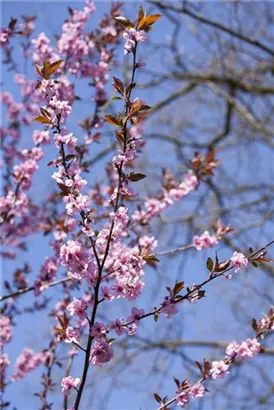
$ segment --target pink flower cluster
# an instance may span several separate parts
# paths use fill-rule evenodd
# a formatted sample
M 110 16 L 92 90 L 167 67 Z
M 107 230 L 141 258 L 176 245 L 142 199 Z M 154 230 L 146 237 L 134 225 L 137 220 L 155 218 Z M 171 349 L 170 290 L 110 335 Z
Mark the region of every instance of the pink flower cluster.
M 201 398 L 204 396 L 205 390 L 204 386 L 199 382 L 198 382 L 192 386 L 188 389 L 181 392 L 177 392 L 176 401 L 178 406 L 180 407 L 184 407 L 189 403 L 190 399 Z
M 151 219 L 159 215 L 168 207 L 172 205 L 174 201 L 180 200 L 189 193 L 197 188 L 198 184 L 198 180 L 191 170 L 184 177 L 182 182 L 179 184 L 175 183 L 176 186 L 169 190 L 164 190 L 163 196 L 160 198 L 150 198 L 145 201 L 144 206 L 145 210 L 135 211 L 132 218 L 139 222 L 147 223 Z
M 69 65 L 72 72 L 76 72 L 80 66 L 81 59 L 89 54 L 94 47 L 93 41 L 83 34 L 83 30 L 84 26 L 88 21 L 89 16 L 95 11 L 94 3 L 88 0 L 83 10 L 79 11 L 73 10 L 70 18 L 63 24 L 62 28 L 63 32 L 57 44 L 58 52 L 63 55 L 67 56 L 69 59 Z
M 34 353 L 32 349 L 26 348 L 24 348 L 21 354 L 17 359 L 14 366 L 15 368 L 15 373 L 11 376 L 11 380 L 14 381 L 18 381 L 22 379 L 29 373 L 39 366 L 41 364 L 48 358 L 48 354 L 46 353 Z
M 72 316 L 75 315 L 79 316 L 80 319 L 83 320 L 86 318 L 86 310 L 88 306 L 88 303 L 83 299 L 78 299 L 74 298 L 72 302 L 67 306 L 67 310 L 69 311 Z
M 38 36 L 37 38 L 32 40 L 32 43 L 34 47 L 33 58 L 34 61 L 40 63 L 41 65 L 44 61 L 48 61 L 51 62 L 59 60 L 59 56 L 54 52 L 52 47 L 50 45 L 50 41 L 43 31 Z
M 235 273 L 236 271 L 237 273 L 242 266 L 247 266 L 248 264 L 248 260 L 243 254 L 236 251 L 235 251 L 232 256 L 231 259 L 232 265 L 234 269 Z
M 214 235 L 211 236 L 208 231 L 206 231 L 200 236 L 194 236 L 193 241 L 193 247 L 194 247 L 199 251 L 209 248 L 213 247 L 219 243 L 218 238 Z
M 76 388 L 80 382 L 80 379 L 78 378 L 73 378 L 72 376 L 68 376 L 68 377 L 63 378 L 61 382 L 62 390 L 62 391 L 64 394 L 65 395 L 69 395 L 72 389 Z
M 56 257 L 51 257 L 49 258 L 47 257 L 44 263 L 40 268 L 40 272 L 34 284 L 35 290 L 35 296 L 38 296 L 43 290 L 47 289 L 48 285 L 48 283 L 52 281 L 56 276 L 60 263 Z
M 10 320 L 8 316 L 6 316 L 2 315 L 0 318 L 0 347 L 1 349 L 4 345 L 5 344 L 11 341 L 12 335 L 12 329 Z
M 219 378 L 223 378 L 227 375 L 225 374 L 229 374 L 228 370 L 230 366 L 223 361 L 213 361 L 212 363 L 210 372 L 213 379 Z
M 113 355 L 113 350 L 112 346 L 104 339 L 102 338 L 96 340 L 93 347 L 91 352 L 90 361 L 93 365 L 98 366 L 103 366 L 101 365 L 108 362 L 112 359 Z
M 86 278 L 91 287 L 96 278 L 97 274 L 97 268 L 95 264 L 89 255 L 81 244 L 77 241 L 69 240 L 66 244 L 62 245 L 60 249 L 60 257 L 61 265 L 65 265 L 68 271 L 68 275 L 75 279 L 79 280 L 83 278 Z
M 147 37 L 145 31 L 141 30 L 137 30 L 133 28 L 129 28 L 131 29 L 125 31 L 123 34 L 123 36 L 126 41 L 125 45 L 124 46 L 124 53 L 125 55 L 128 54 L 134 50 L 136 43 L 142 43 L 146 41 L 147 41 Z
M 243 360 L 257 356 L 260 352 L 261 350 L 261 346 L 257 339 L 255 338 L 252 339 L 248 338 L 240 344 L 239 344 L 234 340 L 228 345 L 226 350 L 226 354 L 228 358 L 235 357 L 237 356 L 239 359 Z

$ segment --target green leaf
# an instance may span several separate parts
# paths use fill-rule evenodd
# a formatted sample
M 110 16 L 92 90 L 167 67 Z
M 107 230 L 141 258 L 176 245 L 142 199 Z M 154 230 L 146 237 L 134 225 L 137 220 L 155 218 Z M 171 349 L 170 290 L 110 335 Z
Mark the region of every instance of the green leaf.
M 214 264 L 211 258 L 208 258 L 206 264 L 207 269 L 211 272 L 213 271 Z

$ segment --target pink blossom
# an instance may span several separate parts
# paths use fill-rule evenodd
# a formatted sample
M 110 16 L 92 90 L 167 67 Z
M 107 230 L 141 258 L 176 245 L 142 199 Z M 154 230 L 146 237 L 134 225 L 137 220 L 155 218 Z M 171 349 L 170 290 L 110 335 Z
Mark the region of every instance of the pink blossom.
M 239 344 L 234 340 L 227 346 L 226 351 L 226 353 L 227 357 L 231 358 L 232 357 L 236 354 L 237 354 L 239 348 Z
M 228 371 L 229 365 L 225 364 L 224 361 L 214 361 L 213 360 L 212 365 L 210 372 L 213 379 L 220 378 L 224 378 L 226 374 L 230 373 Z
M 71 315 L 78 315 L 82 321 L 83 320 L 86 318 L 86 310 L 88 305 L 86 301 L 82 299 L 82 300 L 74 298 L 72 302 L 67 306 L 67 310 L 69 311 Z
M 21 355 L 18 357 L 16 361 L 14 366 L 15 368 L 15 373 L 11 376 L 11 380 L 14 381 L 18 381 L 25 377 L 26 374 L 30 372 L 36 368 L 46 360 L 47 356 L 43 353 L 34 353 L 32 349 L 26 348 L 24 348 Z
M 77 328 L 67 327 L 65 335 L 65 337 L 64 341 L 67 343 L 71 343 L 73 342 L 79 344 L 80 336 L 80 329 Z
M 103 323 L 97 322 L 96 321 L 92 327 L 91 332 L 91 336 L 95 338 L 96 340 L 100 339 L 105 335 L 106 335 L 108 330 L 107 329 L 106 325 Z
M 158 242 L 155 238 L 154 236 L 150 237 L 146 235 L 143 236 L 139 238 L 139 244 L 141 248 L 146 250 L 148 254 L 149 253 L 153 253 L 153 251 L 157 248 L 158 244 Z
M 108 362 L 112 359 L 113 355 L 113 350 L 110 344 L 108 343 L 103 339 L 98 339 L 95 343 L 92 350 L 90 358 L 91 363 L 96 366 L 102 366 L 102 364 Z
M 238 272 L 242 265 L 243 266 L 247 266 L 248 264 L 248 259 L 241 253 L 237 253 L 239 252 L 235 251 L 232 256 L 231 259 L 233 268 L 234 268 L 235 273 Z
M 242 342 L 240 346 L 238 347 L 237 354 L 240 359 L 243 360 L 257 356 L 259 354 L 261 350 L 261 346 L 257 339 L 253 338 L 254 339 L 248 339 Z
M 107 300 L 110 301 L 111 301 L 115 298 L 114 297 L 111 293 L 111 289 L 107 286 L 103 286 L 101 289 L 102 297 Z
M 145 310 L 144 309 L 140 309 L 140 310 L 135 307 L 134 306 L 131 310 L 131 314 L 127 319 L 128 322 L 134 322 L 136 326 L 139 326 L 140 324 L 140 318 L 145 314 Z
M 190 395 L 189 391 L 182 391 L 182 392 L 177 394 L 176 398 L 177 404 L 180 407 L 185 407 L 188 403 L 190 399 Z
M 3 391 L 3 387 L 5 386 L 6 370 L 10 363 L 9 359 L 8 354 L 4 353 L 0 353 L 0 384 L 2 388 L 2 393 Z
M 68 214 L 69 215 L 74 215 L 81 212 L 81 211 L 88 212 L 89 210 L 90 198 L 86 195 L 79 194 L 75 199 L 72 195 L 69 195 L 68 198 L 68 202 L 65 207 Z
M 192 386 L 190 390 L 190 394 L 192 398 L 202 398 L 204 395 L 205 391 L 205 387 L 199 382 L 198 382 Z
M 63 128 L 60 133 L 61 134 L 55 133 L 54 136 L 54 141 L 57 148 L 60 148 L 62 143 L 65 144 L 70 152 L 73 152 L 77 142 L 77 138 L 73 136 L 73 133 L 69 133 Z
M 146 34 L 145 31 L 141 30 L 140 31 L 133 29 L 135 28 L 129 28 L 131 29 L 125 31 L 123 34 L 123 36 L 126 41 L 124 48 L 124 54 L 127 54 L 131 52 L 135 48 L 135 44 L 139 42 L 141 43 L 147 40 Z
M 123 318 L 117 318 L 112 322 L 110 324 L 110 329 L 115 331 L 118 336 L 120 336 L 127 330 L 123 327 L 122 322 L 123 324 Z
M 64 394 L 65 395 L 69 395 L 72 389 L 77 387 L 77 386 L 80 382 L 80 378 L 73 378 L 72 376 L 68 376 L 68 377 L 63 378 L 61 382 L 62 390 L 62 391 Z
M 208 231 L 206 231 L 200 236 L 194 236 L 193 241 L 193 246 L 199 251 L 209 248 L 214 247 L 219 242 L 216 236 L 215 235 L 211 236 Z
M 95 270 L 95 266 L 91 260 L 90 257 L 80 243 L 76 241 L 69 240 L 66 244 L 62 245 L 60 249 L 60 255 L 61 265 L 65 265 L 67 267 L 69 275 L 76 279 L 80 279 L 84 277 L 91 276 L 93 277 L 96 273 Z
M 11 341 L 12 335 L 12 329 L 9 317 L 7 316 L 2 315 L 1 317 L 0 315 L 0 348 L 2 348 L 4 344 L 5 344 Z
M 161 308 L 161 313 L 165 313 L 167 318 L 169 319 L 170 318 L 174 315 L 178 313 L 179 311 L 176 306 L 176 304 L 172 301 L 170 297 L 166 296 Z
M 33 174 L 38 168 L 38 166 L 35 160 L 31 159 L 30 159 L 28 160 L 27 160 L 21 164 L 14 167 L 13 176 L 16 182 L 20 183 L 20 187 L 25 190 L 28 190 L 31 186 L 31 178 Z
M 129 217 L 127 213 L 128 211 L 128 209 L 124 207 L 120 206 L 117 212 L 115 214 L 114 212 L 110 213 L 110 217 L 113 221 L 114 220 L 116 230 L 117 229 L 122 228 L 126 228 L 127 225 L 129 221 Z

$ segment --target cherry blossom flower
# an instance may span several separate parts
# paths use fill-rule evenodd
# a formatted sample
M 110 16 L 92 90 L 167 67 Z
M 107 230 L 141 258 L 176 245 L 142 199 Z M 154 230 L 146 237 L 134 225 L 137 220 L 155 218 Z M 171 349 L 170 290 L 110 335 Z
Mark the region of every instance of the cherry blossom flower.
M 43 353 L 34 353 L 32 349 L 26 348 L 24 348 L 21 354 L 17 359 L 14 366 L 15 370 L 14 374 L 10 377 L 13 382 L 18 381 L 25 377 L 25 375 L 32 371 L 45 361 L 47 357 L 47 355 Z
M 76 299 L 75 296 L 73 300 L 67 307 L 67 309 L 70 313 L 70 315 L 78 315 L 82 321 L 83 320 L 86 318 L 86 310 L 88 306 L 87 302 L 85 300 L 81 299 Z
M 225 362 L 223 361 L 214 361 L 212 362 L 212 366 L 210 372 L 210 373 L 213 379 L 220 378 L 224 378 L 228 373 L 229 365 L 225 364 Z
M 73 342 L 79 344 L 80 336 L 80 329 L 76 328 L 73 328 L 69 326 L 70 327 L 67 327 L 64 340 L 67 343 L 71 343 Z
M 105 363 L 110 361 L 112 359 L 113 355 L 113 350 L 110 344 L 105 341 L 105 339 L 98 339 L 95 343 L 92 349 L 90 359 L 91 363 L 96 366 L 101 366 Z
M 134 50 L 135 46 L 135 44 L 139 42 L 141 43 L 146 41 L 147 39 L 147 37 L 145 31 L 141 30 L 140 31 L 133 28 L 128 29 L 130 30 L 126 30 L 123 34 L 123 36 L 126 41 L 124 48 L 124 53 L 125 55 L 129 53 Z
M 205 392 L 205 388 L 202 383 L 198 382 L 197 383 L 193 385 L 190 389 L 190 394 L 192 398 L 202 398 L 204 396 Z
M 76 388 L 80 382 L 80 378 L 73 378 L 72 376 L 68 376 L 68 377 L 63 378 L 61 382 L 62 390 L 62 391 L 64 394 L 65 395 L 69 395 L 72 389 Z
M 248 259 L 243 254 L 236 251 L 235 251 L 232 256 L 231 259 L 233 268 L 234 268 L 235 273 L 239 271 L 239 269 L 243 266 L 247 266 L 248 264 Z
M 131 314 L 127 319 L 128 322 L 134 322 L 136 326 L 139 326 L 140 324 L 140 318 L 145 314 L 145 310 L 143 309 L 138 309 L 135 307 L 134 306 L 131 310 Z
M 260 343 L 255 338 L 253 339 L 247 339 L 240 344 L 237 350 L 237 356 L 242 360 L 243 360 L 257 356 L 260 353 L 261 349 Z
M 2 315 L 0 318 L 0 348 L 2 348 L 4 344 L 5 344 L 11 341 L 12 335 L 12 329 L 9 317 L 7 316 Z
M 209 248 L 214 247 L 219 242 L 216 236 L 215 235 L 211 236 L 208 231 L 206 231 L 200 236 L 194 236 L 193 241 L 193 246 L 199 251 Z
M 190 399 L 190 395 L 189 391 L 182 391 L 182 392 L 177 394 L 176 398 L 177 404 L 180 407 L 185 407 L 188 403 Z
M 121 336 L 126 330 L 123 326 L 123 318 L 116 318 L 112 323 L 111 321 L 109 328 L 111 329 L 109 330 L 114 330 L 118 336 Z
M 163 303 L 162 302 L 161 313 L 165 313 L 167 319 L 171 318 L 171 317 L 179 312 L 178 308 L 177 308 L 175 303 L 172 301 L 170 297 L 166 296 Z
M 91 336 L 93 336 L 96 340 L 100 339 L 105 335 L 106 335 L 108 330 L 107 329 L 106 325 L 104 323 L 96 322 L 95 322 L 91 329 Z

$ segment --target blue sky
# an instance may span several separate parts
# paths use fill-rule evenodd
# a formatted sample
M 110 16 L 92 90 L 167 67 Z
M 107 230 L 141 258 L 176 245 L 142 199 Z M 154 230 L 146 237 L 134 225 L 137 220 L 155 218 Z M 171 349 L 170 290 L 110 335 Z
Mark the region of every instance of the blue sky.
M 171 355 L 169 359 L 161 357 L 157 352 L 151 351 L 139 357 L 136 365 L 121 373 L 117 387 L 114 383 L 118 380 L 104 373 L 105 369 L 94 374 L 94 369 L 90 369 L 88 385 L 95 381 L 101 381 L 94 394 L 99 398 L 89 410 L 116 409 L 151 409 L 156 408 L 152 393 L 161 387 L 164 394 L 173 394 L 175 387 L 172 376 L 182 379 L 188 376 L 183 359 Z M 228 340 L 236 335 L 240 340 L 250 335 L 250 328 L 235 321 L 225 294 L 226 285 L 224 279 L 221 284 L 217 280 L 208 289 L 206 298 L 200 301 L 198 305 L 182 307 L 179 321 L 177 316 L 169 321 L 161 317 L 158 325 L 151 319 L 143 322 L 138 335 L 157 339 L 157 337 L 172 339 L 177 337 L 189 339 Z M 134 305 L 151 309 L 152 303 L 157 304 L 165 294 L 165 288 L 158 288 L 159 279 L 157 275 L 167 277 L 167 285 L 172 285 L 175 279 L 183 278 L 188 283 L 198 283 L 205 278 L 205 262 L 208 256 L 213 256 L 213 251 L 206 251 L 201 254 L 190 252 L 173 260 L 162 259 L 158 272 L 151 269 L 146 270 L 146 291 Z M 79 1 L 75 2 L 61 1 L 48 2 L 30 1 L 3 1 L 2 6 L 2 25 L 7 25 L 11 17 L 18 18 L 22 15 L 38 14 L 38 19 L 35 34 L 44 31 L 49 38 L 60 31 L 60 24 L 67 16 L 67 6 L 80 8 L 85 2 Z M 18 317 L 14 331 L 14 341 L 7 348 L 12 364 L 20 353 L 23 347 L 28 346 L 38 352 L 47 346 L 51 319 L 47 318 L 45 310 L 36 314 L 30 313 Z M 18 261 L 14 261 L 2 263 L 4 278 L 8 278 L 18 263 L 22 264 L 26 261 L 30 261 L 33 269 L 30 278 L 30 282 L 35 278 L 40 266 L 49 250 L 47 237 L 33 236 L 28 239 L 28 251 L 20 253 Z M 11 400 L 13 405 L 19 410 L 37 410 L 37 398 L 33 397 L 33 392 L 40 391 L 39 378 L 39 369 L 26 377 L 23 383 L 16 383 L 10 386 L 6 398 Z M 50 179 L 52 170 L 45 166 L 55 152 L 55 147 L 50 147 L 44 160 L 42 161 L 34 183 L 33 194 L 37 199 L 46 197 L 46 193 L 55 182 Z M 172 167 L 174 163 L 174 155 L 171 148 L 166 146 L 158 150 L 155 158 L 153 145 L 148 142 L 143 158 Z M 152 90 L 137 90 L 136 95 L 143 97 L 150 106 L 167 96 L 174 86 L 166 85 Z M 172 237 L 171 231 L 162 236 L 159 250 L 166 250 L 187 241 L 187 233 L 182 237 Z M 160 24 L 156 24 L 151 36 L 161 42 L 167 42 L 170 34 L 170 25 L 166 19 Z M 85 106 L 77 104 L 73 108 L 73 114 L 68 124 L 73 132 L 78 133 L 77 121 L 90 109 L 89 103 Z M 147 56 L 145 44 L 140 53 L 149 60 L 147 66 L 155 72 L 163 70 L 162 57 L 155 52 Z M 112 319 L 118 315 L 127 315 L 132 305 L 118 302 L 116 307 L 107 306 L 105 314 Z M 11 91 L 15 98 L 19 98 L 19 88 L 13 83 L 12 75 L 2 70 L 3 91 Z M 89 24 L 89 29 L 97 24 L 100 18 L 109 8 L 110 2 L 95 1 L 97 12 L 93 15 Z M 189 53 L 198 44 L 184 27 L 181 40 L 185 53 Z M 209 349 L 185 348 L 184 352 L 194 360 L 201 360 L 209 354 Z M 187 207 L 192 207 L 196 198 L 194 193 L 193 199 L 188 199 L 183 207 L 179 206 L 170 214 L 187 214 Z M 243 286 L 245 278 L 229 283 L 230 292 L 241 290 L 244 298 Z M 139 2 L 133 1 L 125 7 L 129 17 L 135 17 Z M 53 397 L 54 403 L 53 410 L 61 409 L 61 404 L 58 384 Z M 73 368 L 72 375 L 80 376 L 83 359 L 80 355 Z M 31 131 L 25 131 L 22 140 L 22 147 L 31 147 Z M 58 287 L 42 295 L 40 299 L 46 296 L 52 298 L 53 306 L 58 297 Z M 101 175 L 102 163 L 94 167 L 90 180 L 94 181 Z M 217 248 L 223 259 L 228 258 L 231 252 L 221 243 Z M 33 295 L 27 294 L 19 300 L 20 307 L 29 306 Z M 78 82 L 76 88 L 79 95 L 87 97 L 85 85 Z M 94 148 L 94 154 L 111 141 L 111 137 L 107 135 L 100 146 Z M 237 152 L 235 149 L 233 158 L 228 160 L 235 165 L 235 172 L 237 176 Z M 54 377 L 57 381 L 62 377 L 63 371 L 55 367 Z M 250 305 L 250 316 L 258 314 L 257 307 Z M 123 58 L 123 44 L 117 52 L 119 60 Z M 209 112 L 205 111 L 194 114 L 207 118 Z M 89 395 L 93 395 L 94 387 L 90 388 L 85 397 L 86 401 Z M 257 174 L 266 172 L 265 161 Z M 140 184 L 141 195 L 145 196 L 145 185 Z M 222 351 L 215 351 L 215 358 L 222 358 Z M 15 58 L 21 59 L 19 48 L 15 50 Z M 267 367 L 268 358 L 261 358 L 261 363 Z M 27 71 L 34 77 L 33 67 L 29 66 Z M 139 75 L 139 81 L 145 81 L 146 75 Z M 218 406 L 222 407 L 222 399 L 218 397 Z M 118 73 L 114 69 L 113 74 L 122 76 L 122 72 Z M 216 385 L 221 386 L 222 382 L 217 381 Z M 254 249 L 258 241 L 254 239 Z M 110 93 L 114 95 L 113 90 L 109 87 Z M 161 373 L 166 375 L 161 379 Z M 270 154 L 263 152 L 266 157 Z M 117 368 L 119 374 L 119 362 Z

